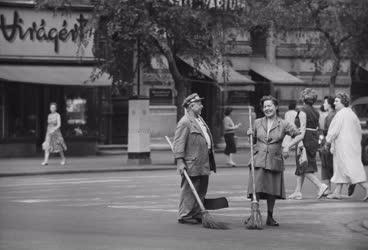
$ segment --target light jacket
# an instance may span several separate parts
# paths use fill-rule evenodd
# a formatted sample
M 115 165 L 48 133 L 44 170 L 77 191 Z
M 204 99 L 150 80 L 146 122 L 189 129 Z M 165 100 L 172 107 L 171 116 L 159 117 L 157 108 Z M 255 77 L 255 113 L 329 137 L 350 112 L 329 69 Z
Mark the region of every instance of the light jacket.
M 271 130 L 270 128 L 268 139 L 267 136 L 267 121 L 265 117 L 255 120 L 254 125 L 254 136 L 255 140 L 254 151 L 254 166 L 260 168 L 264 168 L 273 171 L 279 171 L 279 172 L 284 170 L 284 163 L 282 155 L 282 143 L 285 136 L 288 135 L 294 137 L 300 133 L 298 129 L 292 124 L 278 117 L 276 119 L 272 125 Z
M 216 165 L 214 160 L 214 156 L 213 139 L 210 131 L 207 125 L 200 116 L 199 118 L 202 120 L 206 127 L 211 140 L 211 149 L 209 150 L 206 140 L 202 131 L 195 118 L 186 113 L 181 119 L 178 123 L 175 133 L 174 144 L 173 143 L 174 156 L 176 159 L 183 158 L 187 166 L 187 171 L 189 176 L 209 175 L 211 170 L 216 172 Z

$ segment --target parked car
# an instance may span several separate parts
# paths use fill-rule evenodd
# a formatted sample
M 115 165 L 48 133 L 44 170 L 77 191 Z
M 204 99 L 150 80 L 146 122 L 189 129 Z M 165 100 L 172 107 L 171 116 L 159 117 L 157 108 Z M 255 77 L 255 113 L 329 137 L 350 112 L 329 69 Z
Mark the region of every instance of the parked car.
M 368 165 L 368 96 L 364 96 L 366 97 L 361 97 L 355 100 L 351 103 L 351 106 L 354 111 L 357 115 L 359 117 L 362 129 L 362 143 L 361 141 L 362 149 L 362 160 L 364 165 Z

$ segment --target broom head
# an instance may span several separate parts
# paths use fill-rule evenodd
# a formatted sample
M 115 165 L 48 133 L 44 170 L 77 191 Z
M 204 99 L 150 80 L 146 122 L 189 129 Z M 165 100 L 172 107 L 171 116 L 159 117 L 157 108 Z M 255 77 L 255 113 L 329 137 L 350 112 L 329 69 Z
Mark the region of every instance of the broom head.
M 220 229 L 225 230 L 230 228 L 225 224 L 227 223 L 220 222 L 215 220 L 215 218 L 207 211 L 203 211 L 202 214 L 202 226 L 206 228 L 213 229 Z
M 252 201 L 251 206 L 251 214 L 249 218 L 246 222 L 246 228 L 250 230 L 259 230 L 263 229 L 262 220 L 262 218 L 259 207 L 259 203 L 256 201 Z

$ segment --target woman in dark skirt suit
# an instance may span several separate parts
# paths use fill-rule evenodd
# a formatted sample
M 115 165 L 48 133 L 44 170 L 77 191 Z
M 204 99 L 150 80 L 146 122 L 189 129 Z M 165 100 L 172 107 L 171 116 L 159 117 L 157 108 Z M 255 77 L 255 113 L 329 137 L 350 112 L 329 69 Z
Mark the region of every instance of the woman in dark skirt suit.
M 231 117 L 231 113 L 233 109 L 231 107 L 227 107 L 224 112 L 225 117 L 224 117 L 223 121 L 224 129 L 224 137 L 226 145 L 224 153 L 227 157 L 227 164 L 233 167 L 236 167 L 236 163 L 234 162 L 232 157 L 236 152 L 236 145 L 234 136 L 235 134 L 235 130 L 239 128 L 241 125 L 241 123 L 235 125 Z
M 300 164 L 298 159 L 301 156 L 297 155 L 295 176 L 297 176 L 297 182 L 295 190 L 293 194 L 292 194 L 287 198 L 292 199 L 302 199 L 302 195 L 301 191 L 305 178 L 309 179 L 318 189 L 318 192 L 316 197 L 317 199 L 321 198 L 324 193 L 328 188 L 327 184 L 322 183 L 315 173 L 317 172 L 317 164 L 316 160 L 317 152 L 319 147 L 318 142 L 319 137 L 318 133 L 319 123 L 319 113 L 313 106 L 317 99 L 317 95 L 315 89 L 307 88 L 302 91 L 301 95 L 304 105 L 299 112 L 297 116 L 299 119 L 299 125 L 303 140 L 303 146 L 306 153 L 307 158 L 307 162 Z
M 283 156 L 288 158 L 288 150 L 293 144 L 287 144 L 287 151 L 283 151 L 282 147 L 282 143 L 285 136 L 288 135 L 294 138 L 294 145 L 303 138 L 296 136 L 300 134 L 299 130 L 292 124 L 284 120 L 277 116 L 278 100 L 271 96 L 264 96 L 261 100 L 261 106 L 265 116 L 255 120 L 253 132 L 250 128 L 247 133 L 249 135 L 253 134 L 254 142 L 254 157 L 255 177 L 256 195 L 257 199 L 263 199 L 267 200 L 267 204 L 268 214 L 266 224 L 270 226 L 276 226 L 280 225 L 273 219 L 273 211 L 276 199 L 285 199 L 284 174 L 283 176 L 284 166 Z M 252 179 L 250 174 L 248 188 L 248 197 L 252 198 Z

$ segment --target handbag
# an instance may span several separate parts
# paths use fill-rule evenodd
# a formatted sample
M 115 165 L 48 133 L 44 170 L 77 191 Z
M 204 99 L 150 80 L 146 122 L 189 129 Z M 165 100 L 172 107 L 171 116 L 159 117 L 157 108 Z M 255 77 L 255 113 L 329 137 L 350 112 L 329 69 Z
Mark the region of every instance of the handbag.
M 308 163 L 308 161 L 305 147 L 303 146 L 299 147 L 298 148 L 298 155 L 297 153 L 298 161 L 300 166 L 307 165 Z

